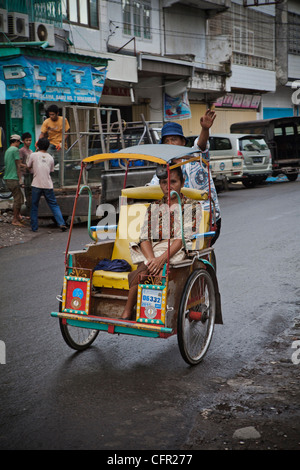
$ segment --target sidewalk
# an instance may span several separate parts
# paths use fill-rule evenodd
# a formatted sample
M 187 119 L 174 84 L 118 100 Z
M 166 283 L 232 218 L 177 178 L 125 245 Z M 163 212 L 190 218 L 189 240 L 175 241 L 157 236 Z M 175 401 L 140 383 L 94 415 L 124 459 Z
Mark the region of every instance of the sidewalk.
M 292 325 L 275 339 L 266 349 L 262 358 L 253 365 L 242 369 L 236 376 L 228 380 L 215 377 L 209 407 L 203 407 L 197 416 L 188 438 L 183 448 L 185 450 L 300 450 L 300 392 L 299 388 L 300 380 L 300 314 L 293 320 Z
M 44 233 L 49 233 L 52 229 L 52 228 L 56 229 L 53 224 L 54 224 L 49 218 L 45 219 L 41 219 L 39 222 L 39 228 L 38 232 L 32 232 L 30 226 L 30 222 L 29 218 L 24 221 L 24 227 L 19 227 L 11 225 L 12 215 L 12 200 L 0 200 L 0 249 L 6 247 L 15 245 L 27 242 L 31 240 Z

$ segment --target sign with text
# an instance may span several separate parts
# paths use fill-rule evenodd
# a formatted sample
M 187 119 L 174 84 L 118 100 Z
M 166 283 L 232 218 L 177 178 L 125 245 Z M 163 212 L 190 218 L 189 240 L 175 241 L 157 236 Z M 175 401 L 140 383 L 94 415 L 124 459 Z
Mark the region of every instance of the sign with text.
M 57 101 L 81 103 L 98 103 L 101 96 L 106 76 L 106 66 L 99 70 L 89 65 L 82 65 L 54 60 L 35 58 L 23 56 L 11 58 L 0 61 L 0 79 L 5 83 L 6 89 L 6 99 L 33 99 L 45 101 Z
M 239 108 L 258 109 L 261 99 L 261 95 L 255 95 L 239 94 L 229 93 L 224 96 L 219 98 L 218 98 L 216 102 L 214 103 L 215 107 L 222 107 Z

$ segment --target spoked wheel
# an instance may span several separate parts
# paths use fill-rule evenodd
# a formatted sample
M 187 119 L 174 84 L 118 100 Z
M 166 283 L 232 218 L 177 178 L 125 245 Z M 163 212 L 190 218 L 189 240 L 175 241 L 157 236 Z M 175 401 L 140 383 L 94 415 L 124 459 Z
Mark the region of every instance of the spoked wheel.
M 198 364 L 204 357 L 209 347 L 212 338 L 214 327 L 216 311 L 216 300 L 214 283 L 209 273 L 204 269 L 198 269 L 193 272 L 188 279 L 184 289 L 179 308 L 178 315 L 178 326 L 177 335 L 179 348 L 183 358 L 188 364 L 193 365 Z
M 88 348 L 94 342 L 98 335 L 100 331 L 92 329 L 79 327 L 75 327 L 64 322 L 64 320 L 60 318 L 59 321 L 60 329 L 63 337 L 68 346 L 75 350 L 82 351 Z M 62 312 L 62 305 L 60 302 L 59 307 L 59 311 Z
M 87 349 L 94 341 L 98 335 L 99 331 L 91 329 L 72 326 L 68 324 L 64 324 L 62 319 L 59 319 L 61 332 L 64 339 L 67 344 L 73 349 L 80 351 Z

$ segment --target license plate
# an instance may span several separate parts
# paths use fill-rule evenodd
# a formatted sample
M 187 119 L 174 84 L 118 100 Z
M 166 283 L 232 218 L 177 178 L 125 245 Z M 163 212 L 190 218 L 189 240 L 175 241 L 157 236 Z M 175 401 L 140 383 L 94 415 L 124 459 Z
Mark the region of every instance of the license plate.
M 262 157 L 252 157 L 253 163 L 262 163 Z
M 160 291 L 155 291 L 148 289 L 143 289 L 142 294 L 142 306 L 147 307 L 151 307 L 154 309 L 161 309 L 162 299 L 162 292 Z
M 137 321 L 140 322 L 158 324 L 164 324 L 165 320 L 166 306 L 166 286 L 146 285 L 142 285 L 140 284 L 138 288 L 137 305 Z

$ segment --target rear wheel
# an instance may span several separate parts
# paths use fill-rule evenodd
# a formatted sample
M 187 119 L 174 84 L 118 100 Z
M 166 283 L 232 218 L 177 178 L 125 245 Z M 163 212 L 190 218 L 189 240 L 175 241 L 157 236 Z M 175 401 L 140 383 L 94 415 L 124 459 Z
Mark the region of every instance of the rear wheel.
M 184 289 L 179 308 L 178 315 L 178 330 L 177 335 L 179 348 L 183 358 L 188 364 L 193 365 L 198 364 L 203 358 L 207 352 L 212 338 L 214 327 L 216 311 L 216 295 L 213 281 L 209 273 L 204 269 L 198 269 L 193 272 L 188 279 Z
M 291 173 L 286 175 L 289 181 L 296 181 L 298 177 L 298 173 Z
M 255 179 L 244 179 L 246 180 L 242 180 L 242 184 L 243 184 L 245 188 L 252 188 L 256 186 L 257 184 L 257 180 Z

